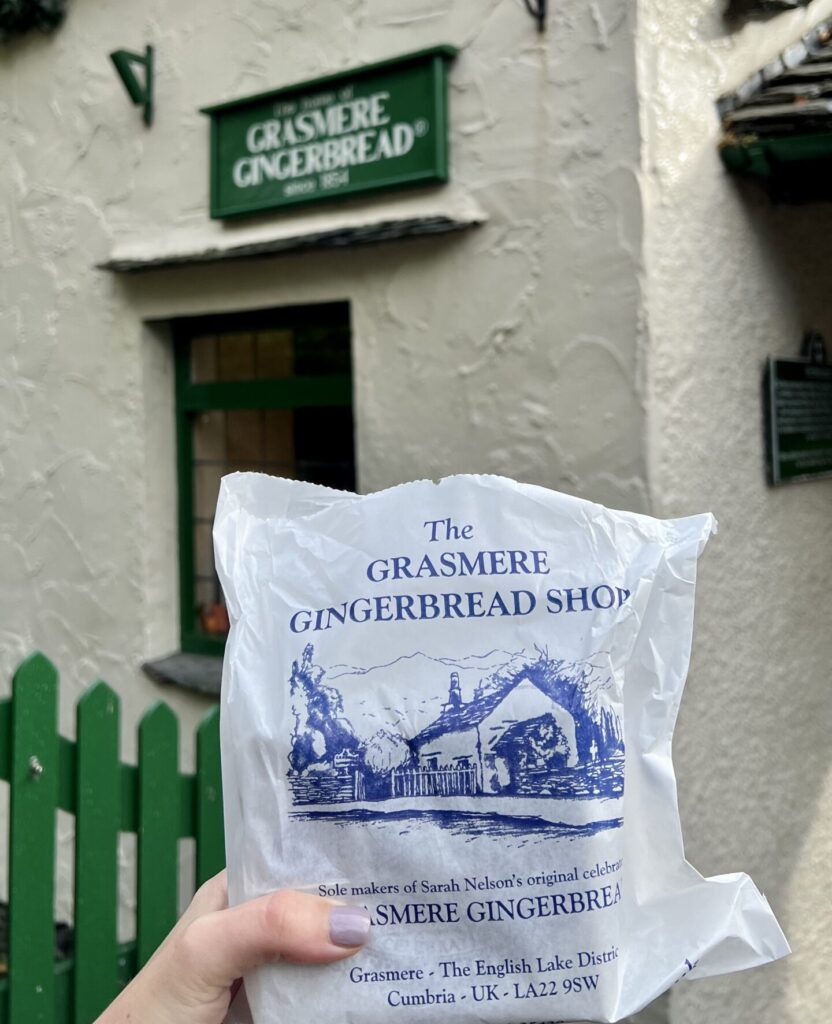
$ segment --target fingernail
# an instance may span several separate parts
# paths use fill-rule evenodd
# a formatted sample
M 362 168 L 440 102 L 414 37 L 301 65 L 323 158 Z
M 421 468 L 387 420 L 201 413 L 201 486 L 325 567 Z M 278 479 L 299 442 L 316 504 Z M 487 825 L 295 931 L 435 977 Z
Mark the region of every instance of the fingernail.
M 371 922 L 370 914 L 365 908 L 353 906 L 335 906 L 330 913 L 330 939 L 333 944 L 345 947 L 359 946 L 364 945 L 369 937 Z

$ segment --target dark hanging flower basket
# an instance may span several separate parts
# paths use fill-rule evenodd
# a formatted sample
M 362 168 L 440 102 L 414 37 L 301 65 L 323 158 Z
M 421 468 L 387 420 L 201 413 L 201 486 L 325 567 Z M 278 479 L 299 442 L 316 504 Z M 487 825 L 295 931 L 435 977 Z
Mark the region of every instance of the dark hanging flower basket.
M 8 39 L 9 37 L 22 34 L 32 29 L 37 29 L 43 32 L 52 31 L 60 25 L 65 15 L 66 0 L 0 0 L 0 39 Z
M 726 18 L 730 21 L 740 21 L 757 18 L 766 18 L 784 11 L 793 10 L 803 7 L 808 6 L 811 0 L 728 0 L 726 12 Z

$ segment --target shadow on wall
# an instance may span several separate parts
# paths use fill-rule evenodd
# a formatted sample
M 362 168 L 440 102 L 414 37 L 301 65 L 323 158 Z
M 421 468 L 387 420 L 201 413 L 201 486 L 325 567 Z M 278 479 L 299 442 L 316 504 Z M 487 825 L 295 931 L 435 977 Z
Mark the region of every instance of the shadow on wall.
M 665 994 L 660 997 L 642 1011 L 634 1016 L 628 1018 L 621 1024 L 669 1024 L 670 1019 L 669 1010 L 669 995 Z
M 714 146 L 694 144 L 682 176 L 665 181 L 667 224 L 681 214 L 688 222 L 659 252 L 661 356 L 661 386 L 685 405 L 675 412 L 663 472 L 675 500 L 707 493 L 726 530 L 718 551 L 703 561 L 697 644 L 674 749 L 679 770 L 682 817 L 690 858 L 703 872 L 746 869 L 767 894 L 794 949 L 794 956 L 755 974 L 753 983 L 727 977 L 678 987 L 671 998 L 673 1020 L 730 1020 L 740 998 L 745 1001 L 742 1020 L 795 1020 L 798 1007 L 815 1008 L 827 976 L 824 959 L 832 950 L 816 909 L 824 903 L 821 865 L 828 856 L 832 761 L 828 696 L 828 607 L 818 603 L 827 592 L 832 556 L 825 535 L 816 535 L 828 507 L 831 483 L 818 481 L 769 491 L 765 484 L 759 392 L 766 355 L 799 356 L 802 331 L 812 326 L 832 340 L 832 203 L 776 206 L 757 183 L 732 178 L 721 166 Z M 683 467 L 696 464 L 693 483 L 684 479 Z M 674 441 L 687 447 L 681 454 L 673 450 Z M 724 1005 L 726 1016 L 713 1016 Z
M 828 811 L 832 805 L 832 752 L 827 733 L 832 723 L 824 666 L 820 663 L 814 676 L 807 672 L 802 679 L 783 671 L 781 693 L 769 697 L 791 720 L 780 735 L 804 736 L 797 765 L 783 782 L 785 797 L 777 802 L 778 838 L 789 836 L 788 842 L 777 845 L 784 878 L 772 896 L 787 912 L 783 925 L 795 953 L 787 974 L 783 997 L 785 1008 L 812 1013 L 816 1005 L 809 995 L 821 982 L 832 945 L 825 923 L 826 916 L 817 909 L 829 904 L 825 873 L 818 866 L 829 858 L 832 837 Z M 830 344 L 832 334 L 832 201 L 796 205 L 774 204 L 756 182 L 739 182 L 737 186 L 748 207 L 748 219 L 755 243 L 771 262 L 772 271 L 803 318 L 803 327 L 820 330 Z M 830 501 L 832 481 L 795 484 L 777 491 L 777 502 L 784 508 L 795 534 L 804 538 L 807 552 L 820 545 L 805 578 L 807 593 L 823 593 L 831 565 L 827 538 L 815 536 L 806 505 Z M 822 634 L 829 626 L 828 604 L 825 609 L 804 607 L 809 620 L 798 627 L 809 650 L 813 633 Z M 798 357 L 800 338 L 783 337 L 772 353 Z M 801 686 L 802 699 L 794 700 L 793 685 Z M 776 742 L 776 718 L 772 715 L 772 742 Z M 794 646 L 802 646 L 798 636 Z
M 763 186 L 755 181 L 735 179 L 734 185 L 747 210 L 749 228 L 759 249 L 770 262 L 772 272 L 790 293 L 794 305 L 803 312 L 806 327 L 821 330 L 828 342 L 832 341 L 832 291 L 829 286 L 832 275 L 832 200 L 798 204 L 775 203 L 770 200 Z M 800 337 L 784 340 L 783 356 L 800 355 Z M 792 350 L 787 348 L 793 342 Z

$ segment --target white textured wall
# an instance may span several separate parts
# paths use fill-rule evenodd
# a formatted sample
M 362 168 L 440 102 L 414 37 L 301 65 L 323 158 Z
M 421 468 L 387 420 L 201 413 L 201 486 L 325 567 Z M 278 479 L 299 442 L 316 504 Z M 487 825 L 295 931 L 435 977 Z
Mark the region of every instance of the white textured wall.
M 625 0 L 558 0 L 542 42 L 520 0 L 279 0 L 104 3 L 71 0 L 66 23 L 53 37 L 30 36 L 4 47 L 0 77 L 0 687 L 24 653 L 40 646 L 63 671 L 62 728 L 72 734 L 72 707 L 87 681 L 105 676 L 122 695 L 128 756 L 137 715 L 159 695 L 175 704 L 189 735 L 202 703 L 144 679 L 138 665 L 177 646 L 175 504 L 171 363 L 163 326 L 144 324 L 174 315 L 346 298 L 353 304 L 359 474 L 364 490 L 423 475 L 491 470 L 589 495 L 616 506 L 646 507 L 639 279 L 641 239 L 633 6 Z M 451 75 L 452 187 L 463 190 L 489 214 L 488 225 L 466 234 L 368 248 L 163 271 L 126 279 L 93 269 L 120 241 L 201 228 L 207 221 L 207 122 L 198 107 L 446 41 L 463 48 Z M 106 57 L 113 48 L 141 49 L 149 41 L 157 47 L 157 122 L 146 131 Z M 397 208 L 394 195 L 364 201 L 383 218 Z M 61 859 L 66 894 L 68 838 Z
M 640 0 L 639 57 L 645 143 L 646 288 L 650 342 L 650 459 L 654 509 L 659 515 L 713 509 L 722 527 L 702 562 L 693 666 L 681 715 L 675 750 L 687 847 L 692 862 L 709 873 L 745 868 L 767 894 L 796 952 L 787 961 L 745 974 L 676 986 L 671 1001 L 673 1024 L 824 1024 L 832 1015 L 832 985 L 827 874 L 832 854 L 832 702 L 829 690 L 832 643 L 830 508 L 832 481 L 771 490 L 765 485 L 760 390 L 763 361 L 769 354 L 794 355 L 805 327 L 820 327 L 832 340 L 832 205 L 773 208 L 756 186 L 740 186 L 723 171 L 716 152 L 719 129 L 712 103 L 831 10 L 828 1 L 730 35 L 722 24 L 718 0 Z

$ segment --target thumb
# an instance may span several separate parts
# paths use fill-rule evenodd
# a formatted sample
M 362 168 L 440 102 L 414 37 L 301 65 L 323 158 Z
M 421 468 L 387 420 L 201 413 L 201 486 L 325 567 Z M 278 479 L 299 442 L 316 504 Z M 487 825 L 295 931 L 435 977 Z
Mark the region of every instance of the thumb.
M 371 919 L 364 907 L 337 905 L 315 895 L 291 891 L 280 891 L 225 909 L 206 914 L 189 923 L 180 936 L 183 957 L 206 986 L 227 988 L 240 976 L 260 965 L 280 959 L 298 963 L 327 963 L 354 955 L 369 938 Z

